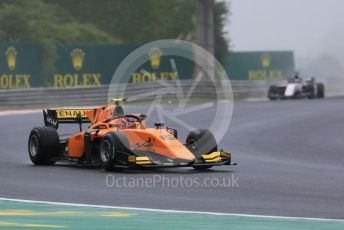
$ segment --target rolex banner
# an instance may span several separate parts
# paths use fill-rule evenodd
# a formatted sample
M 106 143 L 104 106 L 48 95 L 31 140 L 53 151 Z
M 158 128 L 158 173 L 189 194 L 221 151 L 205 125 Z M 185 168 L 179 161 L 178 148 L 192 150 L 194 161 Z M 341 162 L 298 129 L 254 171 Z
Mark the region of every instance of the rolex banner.
M 228 75 L 232 80 L 280 80 L 289 78 L 293 76 L 295 71 L 294 66 L 294 57 L 292 51 L 267 51 L 265 52 L 231 52 L 227 58 L 225 68 Z
M 139 46 L 135 45 L 66 45 L 59 48 L 60 57 L 57 62 L 55 71 L 51 78 L 52 86 L 60 88 L 61 87 L 96 86 L 110 83 L 117 68 L 126 57 Z M 172 80 L 192 78 L 193 70 L 193 63 L 189 60 L 181 57 L 171 56 L 164 56 L 159 48 L 154 47 L 147 53 L 141 66 L 129 76 L 121 76 L 120 83 L 132 83 L 137 84 L 159 80 Z M 171 60 L 176 64 L 177 72 L 172 69 Z
M 36 87 L 54 87 L 58 88 L 73 87 L 96 86 L 109 84 L 117 68 L 124 59 L 133 51 L 140 46 L 137 45 L 98 45 L 94 44 L 86 45 L 73 45 L 71 44 L 58 46 L 58 56 L 53 70 L 47 73 L 43 72 L 43 47 L 37 44 L 0 44 L 0 89 L 16 89 Z M 173 56 L 164 56 L 159 48 L 155 47 L 148 52 L 141 66 L 129 76 L 121 76 L 120 83 L 128 83 L 141 84 L 141 83 L 159 80 L 172 80 L 192 78 L 194 66 L 191 61 L 181 57 Z M 171 67 L 171 59 L 176 65 L 177 71 Z
M 117 68 L 124 59 L 133 51 L 139 47 L 139 45 L 134 45 L 76 44 L 61 45 L 57 47 L 58 55 L 54 67 L 47 71 L 47 68 L 43 68 L 44 58 L 43 48 L 40 44 L 24 43 L 0 43 L 0 90 L 5 89 L 22 89 L 36 87 L 54 87 L 58 88 L 94 86 L 106 85 L 110 83 Z M 288 78 L 292 76 L 294 72 L 294 65 L 293 52 L 231 52 L 224 66 L 229 76 L 233 80 L 272 80 Z M 153 47 L 147 53 L 142 64 L 137 69 L 127 76 L 121 76 L 119 82 L 124 83 L 130 82 L 136 84 L 160 80 L 192 79 L 195 64 L 191 61 L 182 57 L 174 56 L 167 56 L 157 47 Z
M 34 44 L 0 44 L 0 89 L 19 89 L 35 87 L 43 86 L 43 79 L 41 73 L 41 62 L 42 60 L 41 55 L 42 51 L 41 46 Z
M 51 86 L 59 88 L 69 87 L 92 86 L 97 86 L 107 84 L 109 84 L 116 69 L 127 55 L 139 46 L 121 45 L 65 45 L 59 47 L 59 59 L 57 60 L 55 69 L 49 78 Z

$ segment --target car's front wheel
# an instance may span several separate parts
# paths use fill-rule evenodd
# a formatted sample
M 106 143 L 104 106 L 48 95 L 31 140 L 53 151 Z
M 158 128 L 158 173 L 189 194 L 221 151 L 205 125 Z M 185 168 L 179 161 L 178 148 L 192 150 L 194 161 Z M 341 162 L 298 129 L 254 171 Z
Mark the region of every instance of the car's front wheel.
M 128 140 L 126 136 L 120 133 L 108 133 L 101 139 L 100 144 L 100 151 L 99 149 L 100 158 L 103 168 L 107 171 L 120 171 L 124 168 L 122 167 L 116 167 L 116 165 L 122 164 L 127 160 L 122 158 L 125 157 L 125 153 L 128 152 L 129 144 Z
M 200 158 L 203 154 L 208 154 L 218 150 L 217 143 L 213 134 L 208 130 L 205 130 L 201 129 L 199 130 L 191 131 L 187 137 L 186 141 L 186 145 L 190 151 L 194 154 L 196 158 Z M 213 166 L 194 166 L 195 169 L 200 170 L 211 168 Z

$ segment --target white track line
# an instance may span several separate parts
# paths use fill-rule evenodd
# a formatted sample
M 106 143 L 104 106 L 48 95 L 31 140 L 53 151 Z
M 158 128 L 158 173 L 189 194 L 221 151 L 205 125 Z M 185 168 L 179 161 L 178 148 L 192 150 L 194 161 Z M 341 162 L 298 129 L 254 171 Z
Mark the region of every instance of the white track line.
M 36 109 L 34 110 L 12 110 L 4 111 L 0 111 L 0 116 L 7 116 L 21 114 L 26 114 L 35 113 L 42 112 L 42 109 Z
M 344 219 L 335 219 L 317 218 L 297 217 L 279 216 L 259 215 L 243 214 L 227 213 L 213 212 L 191 211 L 174 210 L 160 209 L 144 208 L 130 207 L 114 206 L 98 205 L 82 204 L 74 203 L 54 202 L 44 201 L 30 200 L 20 199 L 4 198 L 0 198 L 0 201 L 9 201 L 26 203 L 41 204 L 45 204 L 62 206 L 85 207 L 94 208 L 117 209 L 129 210 L 144 211 L 156 212 L 171 213 L 177 213 L 198 214 L 220 216 L 246 217 L 259 218 L 281 219 L 294 220 L 320 221 L 331 221 L 344 222 Z

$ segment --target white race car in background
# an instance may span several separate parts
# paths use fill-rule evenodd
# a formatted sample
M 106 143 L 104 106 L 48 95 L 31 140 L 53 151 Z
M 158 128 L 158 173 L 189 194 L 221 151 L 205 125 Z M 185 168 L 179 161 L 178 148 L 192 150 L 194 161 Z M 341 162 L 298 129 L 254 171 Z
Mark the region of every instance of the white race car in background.
M 324 98 L 325 96 L 325 88 L 323 83 L 316 83 L 314 78 L 311 78 L 305 81 L 304 82 L 302 78 L 296 77 L 292 79 L 289 79 L 287 83 L 277 86 L 279 85 L 271 85 L 269 88 L 268 94 L 268 98 L 271 100 L 284 99 L 295 99 L 306 98 L 310 99 L 317 98 Z

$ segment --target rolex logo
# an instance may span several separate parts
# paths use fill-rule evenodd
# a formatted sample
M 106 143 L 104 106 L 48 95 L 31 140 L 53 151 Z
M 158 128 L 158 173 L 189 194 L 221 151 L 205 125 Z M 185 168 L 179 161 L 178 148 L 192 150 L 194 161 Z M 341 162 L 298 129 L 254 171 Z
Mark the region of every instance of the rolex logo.
M 261 58 L 262 64 L 263 67 L 265 68 L 269 68 L 270 66 L 271 61 L 271 57 L 270 55 L 266 53 L 267 54 L 263 54 Z
M 84 60 L 85 54 L 81 49 L 77 48 L 75 49 L 71 52 L 71 56 L 73 67 L 76 70 L 80 70 L 82 68 Z
M 8 67 L 10 70 L 14 70 L 16 66 L 16 62 L 17 52 L 15 48 L 11 46 L 12 47 L 10 47 L 6 50 L 7 62 Z
M 160 49 L 156 47 L 154 48 L 152 48 L 148 53 L 148 54 L 150 58 L 150 63 L 152 68 L 154 69 L 158 69 L 160 65 L 161 57 L 162 53 Z

